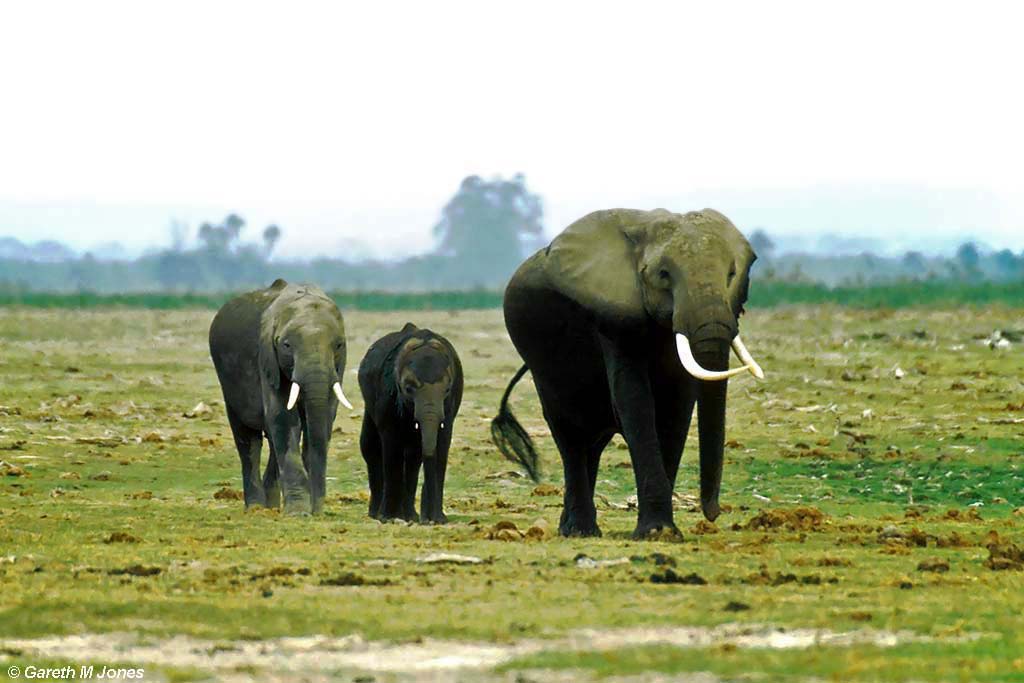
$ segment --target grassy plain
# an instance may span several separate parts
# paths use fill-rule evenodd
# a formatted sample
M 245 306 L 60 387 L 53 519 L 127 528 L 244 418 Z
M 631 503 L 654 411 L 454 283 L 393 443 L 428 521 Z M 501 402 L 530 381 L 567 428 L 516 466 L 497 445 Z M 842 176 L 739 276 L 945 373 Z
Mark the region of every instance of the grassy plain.
M 506 383 L 519 364 L 497 311 L 346 313 L 350 357 L 345 386 L 357 409 L 339 413 L 331 448 L 326 514 L 308 519 L 242 509 L 237 459 L 205 341 L 211 311 L 0 309 L 0 640 L 63 634 L 125 633 L 156 638 L 179 634 L 228 641 L 322 634 L 413 642 L 424 637 L 500 643 L 559 637 L 582 628 L 740 624 L 853 631 L 865 628 L 914 634 L 916 640 L 888 648 L 870 644 L 781 650 L 720 645 L 683 649 L 663 645 L 525 655 L 502 670 L 583 670 L 595 677 L 643 672 L 707 672 L 729 680 L 763 674 L 772 680 L 1024 680 L 1024 533 L 1024 343 L 993 351 L 979 339 L 995 329 L 1024 330 L 1024 310 L 1009 308 L 867 311 L 821 306 L 756 310 L 743 319 L 744 338 L 769 375 L 762 383 L 746 377 L 731 381 L 723 516 L 711 526 L 683 501 L 677 516 L 683 542 L 631 542 L 636 511 L 625 509 L 635 489 L 626 447 L 617 439 L 605 453 L 598 482 L 600 540 L 553 537 L 560 510 L 561 469 L 528 378 L 513 397 L 513 409 L 538 442 L 546 467 L 542 487 L 518 476 L 489 443 L 489 423 Z M 365 469 L 357 448 L 361 406 L 353 370 L 370 342 L 410 319 L 448 336 L 459 350 L 466 372 L 466 395 L 456 428 L 446 492 L 447 527 L 382 525 L 366 517 Z M 695 453 L 686 450 L 677 492 L 697 494 Z M 436 551 L 480 557 L 481 564 L 423 564 L 415 560 Z M 202 671 L 163 670 L 171 678 L 205 677 Z M 510 523 L 527 535 L 494 532 Z M 213 410 L 186 417 L 200 401 Z

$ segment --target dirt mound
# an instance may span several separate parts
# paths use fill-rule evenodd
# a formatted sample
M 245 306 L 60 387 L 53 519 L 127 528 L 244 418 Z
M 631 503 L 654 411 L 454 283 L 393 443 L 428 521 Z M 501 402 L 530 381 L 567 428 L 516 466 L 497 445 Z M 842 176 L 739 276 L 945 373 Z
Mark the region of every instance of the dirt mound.
M 541 518 L 537 520 L 528 528 L 524 531 L 519 529 L 514 522 L 507 520 L 500 521 L 484 532 L 484 537 L 489 540 L 493 540 L 509 542 L 515 542 L 527 540 L 539 541 L 551 538 L 553 534 L 545 520 Z
M 706 585 L 708 581 L 699 575 L 692 572 L 686 575 L 682 575 L 669 567 L 660 572 L 652 573 L 649 579 L 651 583 L 662 584 L 702 585 Z
M 742 578 L 739 582 L 747 585 L 762 586 L 779 586 L 791 583 L 797 583 L 807 585 L 820 585 L 824 583 L 838 583 L 838 578 L 830 576 L 823 576 L 819 574 L 811 574 L 800 576 L 787 572 L 770 572 L 766 566 L 762 566 L 759 571 Z
M 1024 549 L 999 537 L 998 533 L 991 530 L 986 538 L 986 547 L 989 551 L 989 556 L 985 563 L 986 567 L 993 570 L 1024 570 Z
M 747 522 L 744 528 L 748 530 L 763 530 L 786 529 L 796 531 L 818 531 L 822 530 L 827 520 L 827 516 L 817 508 L 811 507 L 799 507 L 790 509 L 775 509 L 761 511 Z
M 232 489 L 228 487 L 223 487 L 213 494 L 214 499 L 221 500 L 242 500 L 244 496 L 243 492 L 238 490 Z

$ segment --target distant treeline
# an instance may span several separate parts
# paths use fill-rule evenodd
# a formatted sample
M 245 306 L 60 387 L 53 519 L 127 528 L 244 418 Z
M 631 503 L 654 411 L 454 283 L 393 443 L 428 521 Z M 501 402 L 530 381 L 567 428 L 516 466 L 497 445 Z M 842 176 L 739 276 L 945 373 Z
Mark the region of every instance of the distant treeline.
M 946 307 L 964 305 L 1004 304 L 1011 306 L 1024 306 L 1024 281 L 1009 283 L 906 282 L 882 285 L 830 287 L 818 284 L 765 281 L 753 283 L 747 307 L 753 309 L 792 304 L 831 304 L 862 308 Z M 171 293 L 103 294 L 87 292 L 59 294 L 53 293 L 6 291 L 0 289 L 0 306 L 21 306 L 43 308 L 84 308 L 129 307 L 160 309 L 217 308 L 230 298 L 232 294 L 175 294 Z M 460 310 L 501 308 L 502 292 L 497 290 L 453 290 L 426 292 L 330 292 L 332 297 L 343 310 L 381 311 L 404 310 Z
M 186 246 L 188 229 L 179 223 L 172 227 L 172 246 L 130 261 L 98 259 L 89 254 L 79 257 L 59 243 L 41 242 L 30 248 L 11 238 L 0 239 L 0 291 L 61 293 L 80 298 L 82 291 L 108 295 L 138 294 L 137 301 L 162 301 L 166 293 L 178 295 L 175 301 L 222 301 L 225 293 L 259 288 L 279 277 L 295 282 L 310 282 L 330 291 L 391 292 L 433 292 L 416 296 L 416 303 L 446 298 L 449 292 L 500 290 L 525 257 L 546 243 L 541 197 L 528 191 L 523 175 L 509 179 L 468 176 L 442 210 L 433 231 L 436 245 L 430 252 L 398 261 L 365 260 L 355 262 L 323 256 L 309 261 L 288 261 L 271 258 L 283 232 L 276 224 L 264 227 L 257 241 L 244 241 L 245 219 L 231 213 L 220 222 L 200 224 L 192 246 Z M 966 241 L 951 258 L 911 251 L 899 256 L 881 256 L 869 253 L 847 254 L 838 248 L 820 253 L 777 253 L 774 242 L 764 229 L 751 230 L 749 240 L 758 256 L 752 274 L 766 292 L 796 292 L 815 301 L 850 297 L 849 303 L 884 291 L 907 292 L 909 297 L 949 297 L 951 292 L 989 292 L 981 283 L 1012 283 L 1024 280 L 1024 253 L 986 250 Z M 927 283 L 919 286 L 900 284 L 913 281 Z

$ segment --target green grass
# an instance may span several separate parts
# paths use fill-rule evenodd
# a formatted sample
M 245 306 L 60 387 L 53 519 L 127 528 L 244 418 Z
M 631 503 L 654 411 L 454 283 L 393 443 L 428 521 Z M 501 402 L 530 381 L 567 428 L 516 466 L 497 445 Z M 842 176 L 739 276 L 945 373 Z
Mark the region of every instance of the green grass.
M 602 538 L 503 542 L 487 538 L 496 522 L 557 527 L 561 496 L 536 494 L 533 483 L 514 476 L 489 441 L 489 421 L 518 362 L 496 310 L 405 313 L 346 312 L 351 371 L 371 342 L 409 319 L 448 335 L 459 351 L 466 371 L 466 393 L 455 436 L 446 489 L 447 527 L 382 525 L 366 517 L 366 471 L 357 447 L 362 405 L 350 371 L 344 379 L 357 410 L 339 412 L 331 448 L 326 515 L 296 520 L 273 511 L 244 512 L 241 501 L 214 497 L 240 488 L 238 464 L 205 341 L 212 310 L 163 311 L 142 309 L 50 310 L 0 307 L 0 459 L 25 473 L 0 479 L 0 638 L 82 633 L 184 634 L 219 640 L 315 634 L 362 634 L 369 639 L 455 638 L 498 642 L 561 636 L 577 629 L 739 623 L 811 628 L 907 630 L 938 641 L 885 648 L 851 647 L 782 652 L 715 647 L 684 650 L 661 647 L 532 657 L 512 667 L 580 668 L 601 675 L 709 670 L 721 675 L 859 680 L 1020 680 L 1024 615 L 1024 571 L 994 571 L 986 566 L 989 535 L 1024 546 L 1024 462 L 1023 351 L 991 351 L 974 338 L 994 330 L 1024 328 L 1024 308 L 857 310 L 829 306 L 753 310 L 743 321 L 744 338 L 769 375 L 762 383 L 743 377 L 731 381 L 722 518 L 710 528 L 694 510 L 676 512 L 683 542 L 632 542 L 635 511 L 620 508 L 636 490 L 627 451 L 619 438 L 604 453 L 597 485 Z M 548 485 L 562 485 L 558 460 L 528 375 L 512 397 L 512 408 L 538 442 Z M 824 517 L 815 529 L 761 528 L 750 522 L 763 511 L 784 512 L 797 507 L 816 508 Z M 655 584 L 655 552 L 671 557 L 679 574 L 698 573 L 707 585 Z M 696 434 L 691 434 L 676 490 L 697 493 Z M 422 565 L 414 560 L 436 550 L 478 556 L 486 562 L 467 566 Z M 596 559 L 634 558 L 624 564 L 585 570 L 574 562 L 580 552 Z M 201 400 L 214 410 L 196 419 L 182 415 Z M 946 573 L 919 570 L 930 559 L 948 562 Z M 137 565 L 160 570 L 150 577 L 121 572 Z M 364 585 L 329 585 L 347 571 Z M 987 635 L 972 643 L 948 640 L 967 633 Z M 749 611 L 726 611 L 728 602 L 744 603 Z M 106 542 L 123 531 L 135 542 Z
M 912 644 L 897 649 L 868 646 L 856 646 L 847 648 L 821 647 L 793 650 L 741 649 L 729 647 L 684 649 L 656 646 L 601 652 L 549 653 L 517 660 L 503 667 L 507 671 L 530 669 L 563 670 L 583 670 L 600 676 L 649 674 L 655 672 L 667 674 L 683 674 L 691 672 L 710 672 L 728 680 L 744 680 L 752 671 L 772 681 L 803 681 L 812 670 L 818 679 L 838 681 L 929 680 L 1005 683 L 1024 681 L 1023 640 L 984 639 L 966 643 Z

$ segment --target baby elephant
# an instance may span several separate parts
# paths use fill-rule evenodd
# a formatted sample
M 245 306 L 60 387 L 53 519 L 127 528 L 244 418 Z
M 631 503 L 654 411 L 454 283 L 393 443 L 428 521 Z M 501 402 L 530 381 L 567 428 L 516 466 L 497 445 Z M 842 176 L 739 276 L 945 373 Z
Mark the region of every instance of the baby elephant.
M 371 493 L 368 513 L 374 518 L 416 520 L 415 495 L 421 462 L 424 466 L 424 482 L 421 495 L 421 521 L 441 524 L 447 521 L 442 509 L 443 487 L 452 433 L 463 392 L 463 374 L 460 361 L 452 345 L 442 336 L 408 323 L 401 330 L 382 337 L 370 347 L 360 365 L 358 377 L 365 404 L 360 443 L 363 457 L 366 462 Z
M 321 511 L 325 494 L 327 453 L 338 402 L 352 409 L 341 388 L 346 360 L 346 342 L 342 316 L 334 302 L 315 286 L 291 285 L 280 279 L 267 288 L 244 294 L 226 303 L 215 316 L 209 332 L 210 351 L 224 395 L 227 414 L 241 462 L 245 505 L 279 506 L 283 488 L 285 513 L 302 514 Z M 260 457 L 264 433 L 269 439 L 270 452 L 265 475 L 260 479 Z

